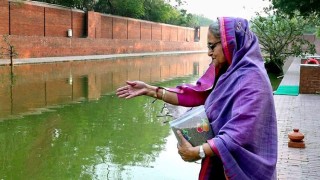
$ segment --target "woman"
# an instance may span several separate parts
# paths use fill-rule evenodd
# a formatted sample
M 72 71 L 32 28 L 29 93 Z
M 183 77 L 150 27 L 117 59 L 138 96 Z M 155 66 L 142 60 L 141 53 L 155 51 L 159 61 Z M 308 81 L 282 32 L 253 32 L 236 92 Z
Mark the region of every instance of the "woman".
M 264 67 L 264 62 L 262 58 L 257 37 L 249 30 L 249 25 L 246 19 L 221 17 L 217 21 L 210 25 L 208 33 L 208 56 L 212 57 L 212 62 L 205 74 L 199 79 L 196 85 L 183 85 L 173 89 L 167 89 L 151 86 L 139 81 L 127 82 L 127 86 L 117 89 L 117 95 L 122 98 L 130 98 L 141 95 L 145 95 L 158 98 L 175 105 L 192 106 L 204 104 L 210 123 L 214 133 L 214 138 L 209 140 L 201 146 L 194 147 L 178 132 L 182 141 L 178 146 L 178 151 L 183 160 L 188 161 L 195 161 L 202 158 L 202 163 L 199 175 L 199 179 L 238 179 L 242 180 L 247 179 L 276 179 L 277 143 L 277 130 L 276 117 L 271 85 Z

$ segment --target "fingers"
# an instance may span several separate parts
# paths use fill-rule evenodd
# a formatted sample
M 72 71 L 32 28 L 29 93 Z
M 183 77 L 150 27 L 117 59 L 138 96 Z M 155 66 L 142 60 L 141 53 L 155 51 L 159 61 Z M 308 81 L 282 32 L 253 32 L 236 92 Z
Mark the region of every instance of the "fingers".
M 131 85 L 127 85 L 122 87 L 121 87 L 116 90 L 117 92 L 122 91 L 124 91 L 129 90 L 130 86 Z
M 182 144 L 188 143 L 188 142 L 182 134 L 180 130 L 178 130 L 177 133 L 181 141 L 181 145 Z
M 118 88 L 116 91 L 116 95 L 120 98 L 124 98 L 129 99 L 138 96 L 143 95 L 144 93 L 143 83 L 139 81 L 126 81 L 126 84 L 128 85 Z
M 116 94 L 119 98 L 123 98 L 128 96 L 129 94 L 128 93 L 129 87 L 128 86 L 124 86 L 122 87 L 121 87 L 116 90 Z

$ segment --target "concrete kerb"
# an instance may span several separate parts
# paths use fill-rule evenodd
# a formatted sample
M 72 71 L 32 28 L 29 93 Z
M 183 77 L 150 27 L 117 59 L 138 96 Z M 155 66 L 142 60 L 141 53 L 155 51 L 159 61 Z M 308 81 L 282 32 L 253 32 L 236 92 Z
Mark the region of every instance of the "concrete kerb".
M 153 52 L 141 53 L 123 54 L 119 54 L 99 55 L 95 55 L 79 56 L 75 56 L 55 57 L 33 58 L 19 59 L 20 58 L 14 59 L 13 60 L 13 64 L 16 65 L 25 64 L 46 63 L 59 62 L 78 61 L 99 60 L 109 60 L 117 58 L 136 57 L 152 56 L 169 55 L 187 54 L 198 53 L 203 53 L 208 52 L 205 50 L 201 50 L 197 51 L 179 51 L 159 52 Z M 7 59 L 0 59 L 0 65 L 9 65 L 11 60 Z

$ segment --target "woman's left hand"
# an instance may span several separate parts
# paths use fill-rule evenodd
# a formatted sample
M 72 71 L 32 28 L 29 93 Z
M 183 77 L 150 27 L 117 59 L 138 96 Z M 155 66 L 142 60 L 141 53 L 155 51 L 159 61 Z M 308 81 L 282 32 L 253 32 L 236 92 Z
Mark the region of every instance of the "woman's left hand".
M 199 153 L 199 148 L 197 147 L 193 147 L 184 137 L 181 132 L 182 131 L 177 131 L 177 133 L 179 137 L 181 140 L 181 144 L 178 143 L 177 148 L 178 148 L 178 152 L 181 157 L 184 161 L 191 162 L 198 161 L 196 160 L 202 159 L 199 156 L 198 151 Z

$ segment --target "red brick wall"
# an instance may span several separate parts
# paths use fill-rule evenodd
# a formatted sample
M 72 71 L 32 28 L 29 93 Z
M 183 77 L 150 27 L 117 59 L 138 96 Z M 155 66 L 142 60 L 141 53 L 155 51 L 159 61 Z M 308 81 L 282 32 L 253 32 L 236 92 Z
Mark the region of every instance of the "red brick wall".
M 76 38 L 81 38 L 85 36 L 86 34 L 86 14 L 83 12 L 78 12 L 74 10 L 72 12 L 72 23 L 73 37 Z
M 116 17 L 114 17 L 113 20 L 113 39 L 127 39 L 128 37 L 127 26 L 128 28 L 128 20 L 124 18 Z
M 207 43 L 207 37 L 208 27 L 200 27 L 200 42 L 206 45 Z
M 152 40 L 162 40 L 161 37 L 162 39 L 161 33 L 162 29 L 162 25 L 154 23 L 153 22 L 151 29 L 152 27 Z
M 128 39 L 140 39 L 141 37 L 140 38 L 141 33 L 140 28 L 140 21 L 130 20 L 132 21 L 128 21 Z
M 112 17 L 106 16 L 101 16 L 101 38 L 105 38 L 112 39 L 113 37 L 113 32 L 112 34 L 113 28 L 113 24 L 112 20 L 113 21 Z
M 186 33 L 185 29 L 179 28 L 178 31 L 178 41 L 186 41 Z
M 84 11 L 56 6 L 39 2 L 28 1 L 18 2 L 14 1 L 0 0 L 0 35 L 5 34 L 10 34 L 11 45 L 15 46 L 19 58 L 43 57 L 60 56 L 87 55 L 125 53 L 153 52 L 166 51 L 193 50 L 202 50 L 204 46 L 200 43 L 192 43 L 194 38 L 194 29 L 151 22 L 128 18 L 103 14 L 90 11 L 86 14 Z M 67 38 L 67 30 L 72 28 L 73 34 L 72 38 Z M 175 43 L 179 41 L 183 43 Z
M 171 42 L 144 40 L 145 41 L 137 40 L 106 39 L 102 38 L 97 39 L 91 38 L 75 38 L 53 37 L 38 37 L 36 38 L 32 36 L 16 36 L 10 35 L 11 43 L 15 46 L 19 58 L 42 57 L 69 56 L 78 55 L 96 55 L 103 54 L 101 55 L 109 54 L 130 53 L 153 52 L 170 51 L 199 50 L 203 50 L 203 46 L 201 43 L 185 42 Z
M 299 86 L 300 90 L 299 90 L 301 94 L 320 94 L 320 66 L 318 65 L 301 65 L 300 68 L 300 84 Z
M 173 26 L 170 28 L 170 41 L 178 41 L 178 28 Z
M 70 29 L 71 29 L 72 25 L 71 19 L 72 13 L 72 11 L 66 11 L 65 9 L 51 8 L 45 8 L 45 36 L 62 37 L 66 37 L 67 35 L 67 30 Z
M 0 0 L 0 34 L 9 34 L 9 8 L 8 10 L 9 5 L 8 1 L 4 0 Z
M 152 39 L 151 28 L 151 23 L 145 22 L 141 22 L 141 40 L 150 40 Z
M 187 40 L 185 41 L 190 42 L 194 42 L 194 30 L 193 29 L 191 30 L 192 29 L 187 29 Z M 205 42 L 206 44 L 206 41 Z
M 92 11 L 89 11 L 88 14 L 88 27 L 87 25 L 88 33 L 87 31 L 88 35 L 88 38 L 101 38 L 102 33 L 101 32 L 101 17 L 100 13 L 96 13 Z
M 18 35 L 33 36 L 44 36 L 44 7 L 38 6 L 34 6 L 29 4 L 19 3 L 14 3 L 10 2 L 10 34 Z
M 170 41 L 170 29 L 171 31 L 170 26 L 162 26 L 162 40 L 165 41 Z

